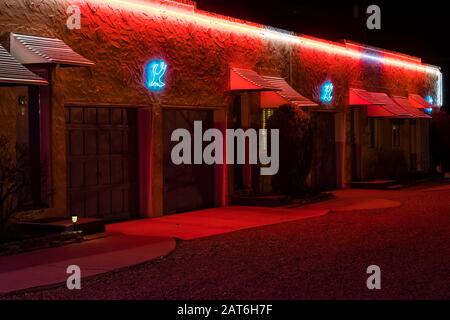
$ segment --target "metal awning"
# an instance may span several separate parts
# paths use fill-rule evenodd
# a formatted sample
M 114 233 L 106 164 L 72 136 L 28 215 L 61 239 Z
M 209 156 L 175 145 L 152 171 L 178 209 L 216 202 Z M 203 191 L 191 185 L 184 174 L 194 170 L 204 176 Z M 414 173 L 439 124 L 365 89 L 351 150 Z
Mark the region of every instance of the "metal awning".
M 400 106 L 392 99 L 385 93 L 374 92 L 370 92 L 370 93 L 375 100 L 376 101 L 382 103 L 382 107 L 383 107 L 388 111 L 394 114 L 395 116 L 400 117 L 409 118 L 415 116 L 410 112 L 406 110 L 405 110 Z
M 434 107 L 429 103 L 421 96 L 418 94 L 409 94 L 408 96 L 408 100 L 415 108 L 420 109 L 426 109 Z
M 28 85 L 48 85 L 48 82 L 44 79 L 33 73 L 25 67 L 18 62 L 4 47 L 0 46 L 0 86 Z
M 416 118 L 432 119 L 431 118 L 431 117 L 427 115 L 422 111 L 413 106 L 406 97 L 393 96 L 392 99 L 406 111 L 412 114 Z
M 368 117 L 372 118 L 376 117 L 379 118 L 394 118 L 397 116 L 396 115 L 386 109 L 382 106 L 378 105 L 367 105 L 368 114 L 367 112 Z
M 19 62 L 23 64 L 57 64 L 63 66 L 92 66 L 94 63 L 75 52 L 66 44 L 61 39 L 11 33 L 10 36 L 10 46 L 11 54 L 16 57 Z
M 375 101 L 375 100 L 369 92 L 363 89 L 357 89 L 351 88 L 349 94 L 349 105 L 353 106 L 354 105 L 364 105 L 362 106 L 369 105 L 382 105 L 382 103 Z
M 248 69 L 234 68 L 230 68 L 230 91 L 278 91 L 279 89 L 272 85 L 256 72 L 252 70 Z
M 279 89 L 279 91 L 267 91 L 261 93 L 261 107 L 266 108 L 276 108 L 284 104 L 288 104 L 292 105 L 296 107 L 315 107 L 319 105 L 314 102 L 303 96 L 290 86 L 283 78 L 263 76 L 264 80 L 267 81 L 270 85 Z
M 414 118 L 414 114 L 406 110 L 399 105 L 385 93 L 375 92 L 371 92 L 361 89 L 355 89 L 351 88 L 349 96 L 349 105 L 361 105 L 368 106 L 368 117 L 387 117 L 410 118 Z

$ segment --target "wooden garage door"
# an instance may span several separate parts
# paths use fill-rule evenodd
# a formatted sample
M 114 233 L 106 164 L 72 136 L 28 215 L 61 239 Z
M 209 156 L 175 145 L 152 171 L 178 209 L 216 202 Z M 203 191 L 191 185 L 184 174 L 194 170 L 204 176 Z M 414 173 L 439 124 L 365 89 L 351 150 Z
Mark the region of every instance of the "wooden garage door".
M 66 112 L 66 139 L 68 166 L 68 207 L 70 214 L 85 217 L 103 218 L 107 220 L 120 220 L 130 218 L 137 215 L 138 211 L 137 172 L 137 149 L 136 110 L 127 108 L 67 107 Z

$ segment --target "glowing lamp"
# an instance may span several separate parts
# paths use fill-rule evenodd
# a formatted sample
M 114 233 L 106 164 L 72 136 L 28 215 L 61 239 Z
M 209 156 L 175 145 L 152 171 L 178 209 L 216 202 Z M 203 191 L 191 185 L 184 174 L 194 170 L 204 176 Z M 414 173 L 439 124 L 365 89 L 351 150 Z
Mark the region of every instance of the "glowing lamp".
M 76 216 L 72 216 L 71 219 L 72 219 L 72 223 L 75 224 L 78 222 L 78 217 Z
M 328 104 L 332 102 L 333 98 L 334 85 L 333 85 L 331 81 L 326 81 L 326 82 L 322 84 L 320 92 L 320 99 L 322 103 Z
M 168 66 L 166 62 L 162 60 L 155 60 L 150 62 L 146 65 L 145 72 L 145 84 L 147 88 L 151 91 L 162 91 L 166 85 L 164 79 Z
M 20 96 L 19 99 L 19 113 L 21 116 L 25 116 L 26 112 L 27 104 L 28 104 L 26 96 Z

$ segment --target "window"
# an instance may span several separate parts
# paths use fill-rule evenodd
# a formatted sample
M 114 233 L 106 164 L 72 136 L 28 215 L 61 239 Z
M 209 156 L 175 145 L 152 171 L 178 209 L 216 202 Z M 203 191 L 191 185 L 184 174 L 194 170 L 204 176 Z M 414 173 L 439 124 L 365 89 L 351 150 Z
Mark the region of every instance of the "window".
M 369 148 L 376 148 L 376 119 L 372 118 L 369 118 Z
M 392 142 L 393 148 L 398 148 L 401 146 L 400 131 L 400 125 L 401 125 L 400 121 L 396 120 L 394 120 L 392 126 Z
M 266 109 L 262 109 L 262 117 L 261 128 L 263 129 L 267 129 L 267 122 L 269 118 L 273 115 L 274 111 L 274 109 L 264 108 Z M 266 133 L 262 133 L 262 138 L 261 136 L 262 142 L 262 146 L 263 150 L 267 150 L 268 142 L 267 140 L 268 138 Z

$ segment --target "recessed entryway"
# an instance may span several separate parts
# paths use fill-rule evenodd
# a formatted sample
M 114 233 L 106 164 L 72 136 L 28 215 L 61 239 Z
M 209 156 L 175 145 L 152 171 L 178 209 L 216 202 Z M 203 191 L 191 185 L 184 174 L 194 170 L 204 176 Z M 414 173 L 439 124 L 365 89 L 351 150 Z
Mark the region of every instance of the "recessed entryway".
M 337 189 L 336 157 L 335 125 L 335 113 L 329 112 L 316 112 L 312 114 L 312 119 L 315 128 L 313 156 L 311 175 L 311 180 L 312 188 L 317 191 L 325 191 Z
M 166 109 L 163 113 L 163 208 L 164 214 L 178 213 L 200 209 L 214 207 L 214 201 L 215 191 L 214 184 L 215 180 L 214 175 L 214 166 L 203 164 L 188 164 L 176 165 L 172 162 L 171 155 L 172 149 L 179 142 L 172 142 L 171 137 L 174 130 L 179 129 L 187 129 L 193 137 L 194 121 L 202 121 L 203 131 L 213 127 L 213 111 L 206 110 Z M 203 142 L 202 151 L 207 143 Z

